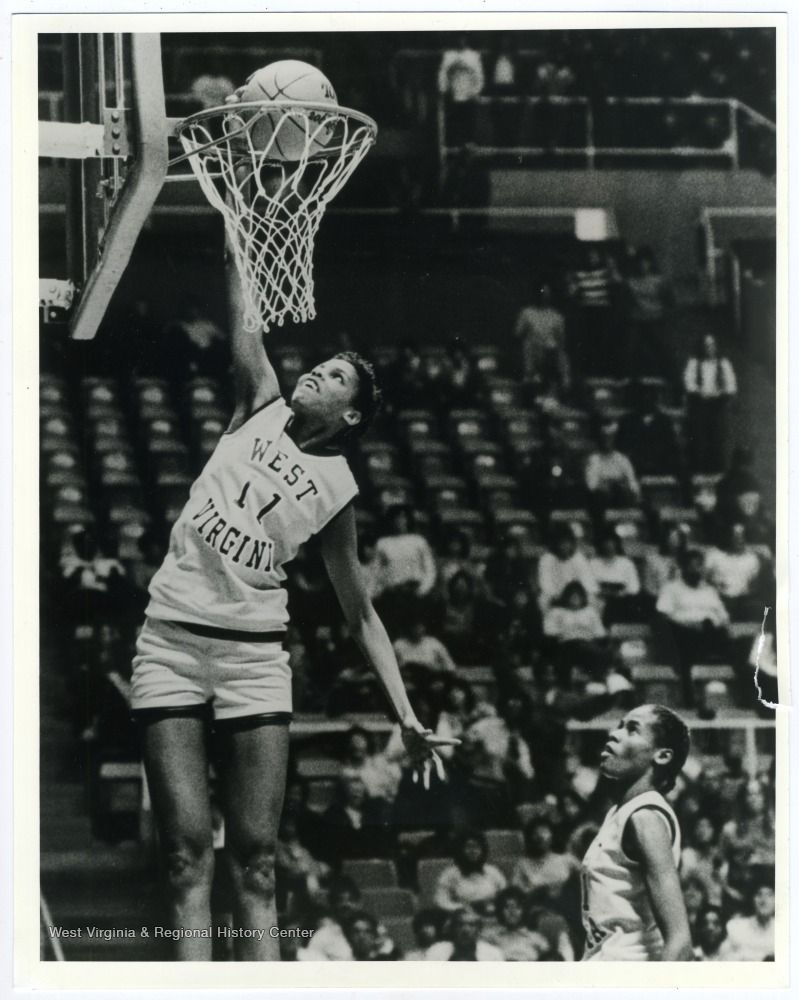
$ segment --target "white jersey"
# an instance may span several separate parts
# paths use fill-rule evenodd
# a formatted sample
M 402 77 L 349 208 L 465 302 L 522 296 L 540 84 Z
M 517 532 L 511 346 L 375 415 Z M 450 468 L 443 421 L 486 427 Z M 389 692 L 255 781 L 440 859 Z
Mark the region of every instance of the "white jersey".
M 313 455 L 302 451 L 285 431 L 293 412 L 281 397 L 253 413 L 237 430 L 225 433 L 190 491 L 189 499 L 172 530 L 167 556 L 149 585 L 148 617 L 251 632 L 285 629 L 288 618 L 284 566 L 296 556 L 299 547 L 320 530 L 357 495 L 357 486 L 345 458 L 339 455 Z
M 583 860 L 581 872 L 582 894 L 582 920 L 586 935 L 586 949 L 583 960 L 657 960 L 662 952 L 663 940 L 653 915 L 642 868 L 639 864 L 627 856 L 622 847 L 622 838 L 626 824 L 631 815 L 642 808 L 655 808 L 669 828 L 675 865 L 679 862 L 681 846 L 679 824 L 672 808 L 659 792 L 652 790 L 638 795 L 628 802 L 611 808 Z

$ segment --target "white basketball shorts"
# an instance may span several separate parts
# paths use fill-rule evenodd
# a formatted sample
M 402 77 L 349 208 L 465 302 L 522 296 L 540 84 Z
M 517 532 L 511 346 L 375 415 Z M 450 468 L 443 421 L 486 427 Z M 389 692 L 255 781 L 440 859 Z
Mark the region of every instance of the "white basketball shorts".
M 148 710 L 175 710 L 209 706 L 216 721 L 257 715 L 289 718 L 292 710 L 291 675 L 288 654 L 275 634 L 243 638 L 243 633 L 231 633 L 147 617 L 137 641 L 131 683 L 131 708 L 134 713 L 148 714 Z

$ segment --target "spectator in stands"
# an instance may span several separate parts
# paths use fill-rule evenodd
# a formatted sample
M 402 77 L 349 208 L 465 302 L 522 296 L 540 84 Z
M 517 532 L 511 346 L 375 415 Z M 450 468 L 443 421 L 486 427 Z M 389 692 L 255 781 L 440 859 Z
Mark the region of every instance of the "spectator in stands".
M 403 957 L 405 961 L 421 961 L 426 959 L 429 948 L 441 939 L 442 928 L 445 914 L 434 908 L 428 908 L 417 911 L 412 920 L 412 927 L 416 943 L 416 948 L 407 951 Z
M 616 438 L 616 446 L 623 454 L 627 455 L 639 476 L 655 476 L 670 475 L 678 477 L 682 475 L 682 457 L 672 421 L 658 406 L 656 389 L 643 382 L 637 382 L 632 387 L 632 410 L 621 417 Z
M 694 949 L 694 959 L 698 961 L 718 961 L 723 960 L 722 947 L 726 938 L 726 929 L 720 908 L 712 904 L 705 907 L 697 916 L 694 929 L 694 939 L 696 943 Z
M 525 829 L 525 840 L 526 856 L 518 860 L 511 874 L 511 884 L 526 894 L 545 888 L 553 900 L 558 898 L 564 886 L 579 866 L 575 858 L 569 854 L 556 853 L 553 849 L 553 825 L 546 819 L 533 819 Z
M 439 715 L 436 730 L 436 735 L 443 737 L 448 735 L 455 739 L 460 738 L 466 730 L 470 722 L 476 705 L 476 701 L 473 689 L 468 682 L 456 678 L 451 681 L 445 694 L 444 705 Z M 453 756 L 455 748 L 451 746 L 443 746 L 437 751 L 442 758 L 448 759 Z
M 461 571 L 465 572 L 473 578 L 476 585 L 480 587 L 481 579 L 478 567 L 472 555 L 472 545 L 470 537 L 463 529 L 453 526 L 448 529 L 444 537 L 443 552 L 438 561 L 438 584 L 440 593 L 444 596 L 449 582 L 456 573 Z
M 437 882 L 434 897 L 435 904 L 439 909 L 454 913 L 465 907 L 470 907 L 494 901 L 497 895 L 507 885 L 505 877 L 497 867 L 487 863 L 487 844 L 483 833 L 472 831 L 465 834 L 459 839 L 454 852 L 454 863 L 442 871 Z
M 569 274 L 568 287 L 573 307 L 572 344 L 570 355 L 575 365 L 584 376 L 615 375 L 619 371 L 618 356 L 622 346 L 617 339 L 617 331 L 613 329 L 613 297 L 618 276 L 608 265 L 599 246 L 585 243 L 580 264 Z
M 497 628 L 496 609 L 492 603 L 479 595 L 472 576 L 462 571 L 453 575 L 448 584 L 442 613 L 441 636 L 456 662 L 461 665 L 476 665 L 489 659 L 495 647 Z
M 513 801 L 521 801 L 529 797 L 535 773 L 529 745 L 526 738 L 526 730 L 529 718 L 529 706 L 523 692 L 510 690 L 503 694 L 495 712 L 483 715 L 471 724 L 465 734 L 464 739 L 475 753 L 472 759 L 473 771 L 488 779 L 507 784 Z M 476 753 L 477 745 L 481 753 Z
M 571 527 L 567 525 L 561 525 L 551 533 L 550 551 L 541 555 L 538 566 L 538 580 L 539 604 L 543 613 L 562 595 L 566 585 L 574 581 L 581 583 L 588 597 L 593 600 L 597 596 L 599 588 L 586 556 L 578 550 L 576 537 Z
M 529 586 L 517 586 L 511 594 L 507 605 L 502 613 L 502 627 L 499 643 L 505 655 L 518 656 L 523 664 L 529 662 L 541 635 L 541 615 Z
M 698 916 L 708 903 L 707 893 L 702 880 L 693 875 L 682 874 L 680 879 L 683 899 L 692 936 L 693 938 Z
M 544 635 L 555 641 L 557 661 L 567 666 L 578 665 L 586 667 L 594 667 L 603 655 L 606 631 L 596 607 L 590 604 L 585 588 L 579 581 L 571 581 L 564 589 L 559 599 L 552 604 L 544 615 L 543 628 Z
M 491 203 L 491 180 L 489 170 L 483 159 L 476 155 L 476 147 L 470 142 L 461 147 L 450 161 L 441 191 L 440 200 L 443 205 L 454 208 L 485 208 Z M 460 228 L 462 232 L 478 233 L 485 229 L 486 218 L 478 213 L 462 217 Z
M 387 949 L 381 951 L 377 920 L 370 913 L 360 910 L 350 915 L 343 927 L 344 933 L 352 953 L 352 961 L 377 961 L 396 960 L 400 958 L 399 952 L 389 940 Z
M 542 888 L 530 894 L 526 924 L 529 929 L 545 938 L 548 943 L 548 952 L 540 959 L 544 961 L 562 961 L 571 962 L 575 960 L 574 948 L 569 931 L 568 922 L 552 903 L 548 889 Z
M 192 295 L 186 297 L 179 317 L 166 325 L 162 337 L 162 354 L 176 379 L 184 379 L 189 375 L 217 375 L 226 369 L 229 363 L 228 339 L 216 322 L 207 315 L 207 310 L 199 296 Z
M 341 776 L 337 783 L 334 800 L 323 815 L 325 834 L 324 860 L 333 865 L 343 858 L 372 857 L 387 851 L 386 830 L 383 825 L 386 815 L 385 804 L 379 800 L 370 798 L 363 780 L 359 775 Z
M 504 956 L 501 950 L 484 939 L 481 934 L 482 928 L 481 918 L 472 909 L 462 908 L 456 910 L 450 919 L 447 939 L 431 946 L 426 955 L 428 961 L 504 961 Z
M 421 670 L 434 674 L 454 674 L 456 670 L 455 663 L 445 645 L 434 636 L 428 634 L 426 622 L 422 617 L 417 617 L 412 620 L 408 636 L 397 638 L 393 644 L 399 665 L 404 670 Z
M 502 953 L 506 961 L 537 961 L 549 951 L 549 943 L 543 936 L 528 929 L 525 925 L 526 896 L 522 890 L 512 887 L 508 887 L 498 894 L 495 907 L 496 915 L 494 920 L 486 923 L 483 934 L 484 940 L 496 946 Z
M 726 925 L 726 939 L 718 951 L 722 961 L 757 961 L 774 960 L 774 927 L 775 907 L 774 874 L 773 870 L 765 869 L 755 888 L 750 900 L 751 912 L 749 916 L 739 915 L 732 917 Z
M 621 507 L 634 506 L 640 502 L 641 492 L 635 471 L 629 458 L 617 450 L 615 442 L 617 425 L 613 423 L 604 423 L 599 430 L 599 448 L 588 455 L 585 468 L 585 481 L 597 514 L 608 507 Z
M 429 388 L 417 344 L 412 341 L 406 341 L 401 345 L 399 357 L 389 367 L 385 374 L 386 388 L 386 396 L 397 410 L 419 407 L 426 407 L 429 403 Z
M 284 891 L 297 893 L 301 899 L 309 899 L 319 894 L 320 881 L 331 872 L 329 866 L 316 859 L 303 843 L 300 837 L 297 816 L 289 812 L 282 817 L 275 855 L 275 866 L 278 882 Z M 285 901 L 282 910 L 287 908 Z
M 571 68 L 561 59 L 555 58 L 542 58 L 538 64 L 533 82 L 533 93 L 542 99 L 537 108 L 536 125 L 541 145 L 549 149 L 558 146 L 563 127 L 561 109 L 549 99 L 567 96 L 571 92 L 575 82 L 575 75 Z
M 728 408 L 730 401 L 737 393 L 737 382 L 734 370 L 728 358 L 721 355 L 714 335 L 706 334 L 702 338 L 695 352 L 687 361 L 683 375 L 683 383 L 688 402 L 687 433 L 690 466 L 695 473 L 713 473 L 723 471 L 726 461 Z
M 740 515 L 739 497 L 762 494 L 762 484 L 754 469 L 754 454 L 750 448 L 738 445 L 733 451 L 728 468 L 716 485 L 718 515 L 723 521 L 732 522 Z
M 708 580 L 718 590 L 733 618 L 740 620 L 757 619 L 763 605 L 764 568 L 758 555 L 747 542 L 744 524 L 736 523 L 729 528 L 724 548 L 714 547 L 706 553 L 705 571 Z
M 521 121 L 521 105 L 515 100 L 521 92 L 515 47 L 513 34 L 502 32 L 489 74 L 489 91 L 491 96 L 500 100 L 492 108 L 495 147 L 505 148 L 520 145 L 519 129 Z
M 507 606 L 513 602 L 514 596 L 519 590 L 530 590 L 534 582 L 532 571 L 533 567 L 532 561 L 525 551 L 522 539 L 512 531 L 507 531 L 503 535 L 500 543 L 491 553 L 487 561 L 484 576 L 488 591 L 492 599 Z
M 471 358 L 457 338 L 449 344 L 447 354 L 443 361 L 438 381 L 436 387 L 439 397 L 438 401 L 443 412 L 447 412 L 453 409 L 471 407 L 474 403 L 476 389 L 474 368 Z
M 400 766 L 395 760 L 388 758 L 384 752 L 375 752 L 373 735 L 358 725 L 348 731 L 341 773 L 343 778 L 358 778 L 363 782 L 368 798 L 375 802 L 391 803 L 396 796 L 401 774 Z
M 438 90 L 445 103 L 446 124 L 445 139 L 447 148 L 460 147 L 474 141 L 476 132 L 477 98 L 482 94 L 484 87 L 484 77 L 481 54 L 472 48 L 466 35 L 459 35 L 455 46 L 443 51 L 438 73 Z
M 752 779 L 740 788 L 737 800 L 736 816 L 723 825 L 719 841 L 719 846 L 722 856 L 731 861 L 737 852 L 746 851 L 749 864 L 773 865 L 775 853 L 775 835 L 774 816 L 766 801 L 762 785 L 757 779 Z
M 352 961 L 352 951 L 343 929 L 354 914 L 359 912 L 361 900 L 360 890 L 351 878 L 344 876 L 336 876 L 328 886 L 329 912 L 323 912 L 315 922 L 316 928 L 306 947 L 297 952 L 297 961 Z M 302 925 L 308 927 L 313 921 L 305 920 Z
M 151 528 L 146 528 L 136 542 L 140 557 L 131 562 L 128 572 L 128 580 L 130 585 L 132 599 L 136 606 L 136 617 L 139 621 L 149 598 L 148 591 L 149 583 L 155 573 L 160 566 L 164 556 L 165 548 L 157 532 Z
M 64 585 L 63 594 L 66 601 L 73 610 L 74 621 L 92 623 L 120 613 L 120 603 L 125 596 L 126 586 L 125 570 L 120 560 L 105 555 L 101 550 L 94 532 L 89 527 L 79 526 L 70 531 L 60 559 L 61 578 Z
M 321 846 L 323 842 L 323 830 L 320 813 L 308 807 L 308 787 L 305 781 L 296 776 L 288 779 L 284 800 L 282 818 L 286 819 L 290 817 L 296 826 L 297 835 L 301 843 L 310 853 L 315 858 L 321 857 Z
M 691 668 L 693 664 L 705 661 L 717 662 L 728 650 L 728 633 L 729 615 L 716 589 L 702 579 L 704 559 L 701 550 L 689 549 L 684 556 L 680 577 L 665 584 L 657 600 L 656 610 L 667 627 L 667 634 L 671 639 L 676 657 L 676 663 L 682 678 L 685 703 L 690 706 L 693 702 Z
M 551 285 L 543 281 L 534 294 L 532 304 L 523 307 L 517 317 L 513 334 L 521 341 L 523 379 L 537 392 L 552 393 L 557 398 L 562 398 L 569 393 L 571 385 L 571 368 L 566 346 L 565 320 L 562 312 L 553 305 Z
M 764 547 L 771 559 L 775 550 L 775 527 L 773 521 L 763 508 L 762 495 L 759 491 L 752 490 L 741 493 L 735 498 L 733 514 L 726 523 L 739 523 L 744 526 L 746 538 L 750 544 Z
M 420 613 L 436 582 L 437 569 L 434 555 L 427 539 L 415 529 L 411 507 L 398 505 L 388 510 L 386 532 L 377 540 L 376 547 L 378 563 L 377 586 L 381 596 L 378 601 L 380 614 L 385 617 L 386 611 L 393 627 L 404 625 L 412 615 Z
M 637 620 L 642 615 L 638 598 L 641 588 L 638 572 L 634 562 L 623 553 L 622 540 L 614 529 L 609 528 L 600 537 L 598 544 L 598 554 L 590 560 L 591 569 L 598 584 L 600 594 L 605 604 L 605 622 Z
M 624 283 L 627 302 L 627 330 L 629 349 L 627 356 L 629 370 L 637 374 L 661 374 L 665 369 L 666 359 L 663 347 L 663 324 L 669 299 L 668 288 L 664 278 L 657 268 L 653 253 L 649 247 L 641 248 L 637 258 L 634 272 L 626 277 Z
M 647 596 L 651 599 L 653 607 L 663 588 L 667 583 L 678 578 L 680 574 L 680 567 L 691 538 L 691 527 L 687 524 L 666 523 L 662 526 L 660 541 L 657 550 L 648 550 L 644 559 L 642 581 Z
M 692 827 L 681 855 L 681 871 L 684 877 L 692 876 L 700 880 L 711 904 L 717 906 L 721 904 L 723 879 L 722 875 L 723 859 L 717 844 L 716 828 L 711 817 L 705 814 L 700 814 L 694 818 Z

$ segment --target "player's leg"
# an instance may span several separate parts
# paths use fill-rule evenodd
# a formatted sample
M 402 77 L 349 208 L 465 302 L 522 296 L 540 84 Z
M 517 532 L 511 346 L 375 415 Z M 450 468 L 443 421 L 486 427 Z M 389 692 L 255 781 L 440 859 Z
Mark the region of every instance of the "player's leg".
M 241 960 L 279 960 L 279 941 L 270 935 L 270 929 L 277 926 L 274 862 L 278 829 L 284 796 L 289 746 L 289 729 L 287 716 L 278 716 L 270 721 L 254 717 L 217 722 L 217 749 L 221 791 L 226 821 L 226 852 L 233 887 L 236 925 L 240 928 L 264 932 L 260 940 L 256 937 L 237 939 L 237 957 Z
M 211 924 L 210 900 L 214 863 L 204 719 L 197 710 L 159 717 L 157 712 L 138 714 L 142 732 L 143 756 L 150 794 L 159 834 L 173 929 L 206 930 Z M 187 937 L 176 940 L 176 957 L 181 960 L 211 960 L 211 937 Z

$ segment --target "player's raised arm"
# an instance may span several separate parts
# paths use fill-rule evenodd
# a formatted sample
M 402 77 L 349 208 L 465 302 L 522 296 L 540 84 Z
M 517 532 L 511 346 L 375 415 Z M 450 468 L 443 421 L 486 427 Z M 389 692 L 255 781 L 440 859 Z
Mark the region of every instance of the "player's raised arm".
M 677 870 L 672 855 L 672 847 L 667 826 L 655 810 L 643 808 L 631 815 L 628 825 L 636 856 L 641 861 L 655 919 L 664 939 L 662 961 L 688 961 L 693 959 L 690 929 Z
M 235 405 L 232 427 L 242 422 L 255 410 L 279 396 L 279 385 L 275 371 L 267 356 L 260 328 L 248 330 L 244 321 L 244 309 L 240 279 L 230 246 L 226 245 L 225 263 Z
M 322 530 L 320 535 L 323 556 L 329 576 L 352 634 L 380 681 L 402 730 L 403 740 L 410 757 L 416 763 L 424 762 L 432 756 L 437 745 L 456 745 L 459 740 L 436 737 L 431 730 L 426 730 L 417 719 L 409 700 L 389 637 L 366 592 L 357 555 L 357 533 L 354 509 L 350 504 Z

